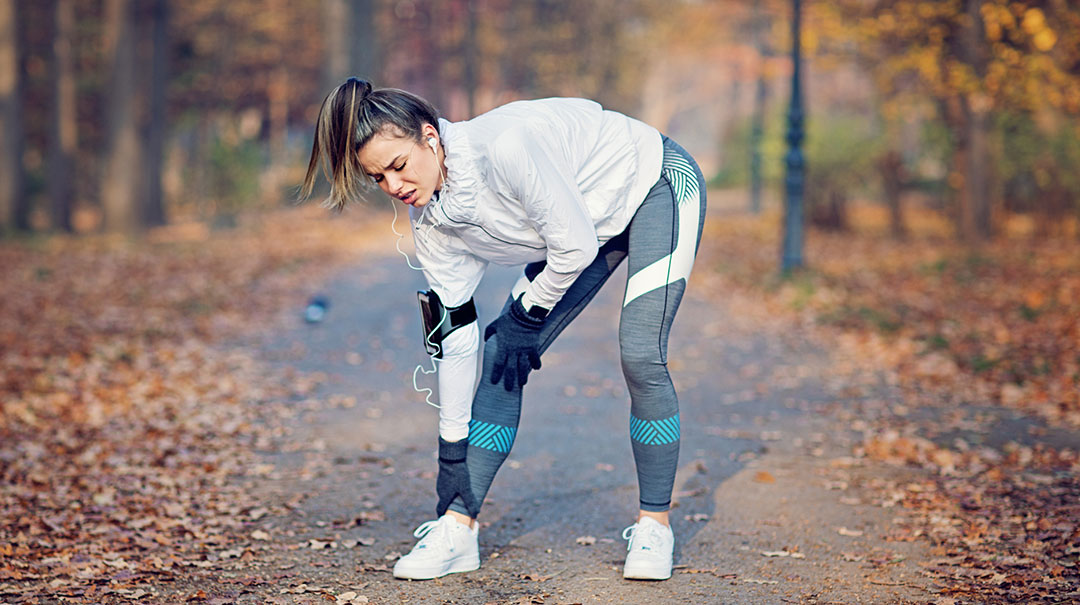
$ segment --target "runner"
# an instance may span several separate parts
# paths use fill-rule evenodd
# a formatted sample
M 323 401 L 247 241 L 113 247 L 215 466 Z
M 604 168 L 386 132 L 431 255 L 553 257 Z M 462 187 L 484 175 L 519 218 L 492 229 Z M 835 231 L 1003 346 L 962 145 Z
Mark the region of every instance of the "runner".
M 669 332 L 693 264 L 705 214 L 705 183 L 696 162 L 683 148 L 648 125 L 584 99 L 558 98 L 513 102 L 462 123 L 441 119 L 432 105 L 416 95 L 351 78 L 332 91 L 322 103 L 302 196 L 310 197 L 320 165 L 332 188 L 326 205 L 338 211 L 373 183 L 408 207 L 416 254 L 431 290 L 425 294 L 426 344 L 439 361 L 440 422 L 437 520 L 425 522 L 414 532 L 420 542 L 394 565 L 396 578 L 429 579 L 479 568 L 477 516 L 493 478 L 510 451 L 517 433 L 524 387 L 549 345 L 575 318 L 625 258 L 629 269 L 619 326 L 620 359 L 630 395 L 630 436 L 639 482 L 639 516 L 622 534 L 629 541 L 624 578 L 663 580 L 671 576 L 674 540 L 668 517 L 681 437 L 678 401 L 666 364 Z M 482 374 L 477 385 L 480 338 L 472 296 L 488 264 L 525 265 L 523 275 L 512 288 L 500 316 L 485 328 Z

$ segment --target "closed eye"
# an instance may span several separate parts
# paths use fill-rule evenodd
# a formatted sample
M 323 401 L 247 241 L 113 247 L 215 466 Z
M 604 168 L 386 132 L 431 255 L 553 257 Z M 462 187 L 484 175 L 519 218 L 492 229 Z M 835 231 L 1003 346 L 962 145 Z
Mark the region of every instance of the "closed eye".
M 398 172 L 404 169 L 407 165 L 407 161 L 398 166 L 393 166 L 389 169 Z M 380 183 L 383 179 L 382 175 L 373 175 L 369 174 L 368 176 L 376 183 Z

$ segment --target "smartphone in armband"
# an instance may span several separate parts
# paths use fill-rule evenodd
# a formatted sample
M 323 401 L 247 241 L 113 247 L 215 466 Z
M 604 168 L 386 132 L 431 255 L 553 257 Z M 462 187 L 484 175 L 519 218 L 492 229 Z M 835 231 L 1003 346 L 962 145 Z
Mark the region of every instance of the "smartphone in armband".
M 417 293 L 420 309 L 423 333 L 422 337 L 425 349 L 428 355 L 441 357 L 441 341 L 440 332 L 436 331 L 441 317 L 441 305 L 437 295 L 432 291 L 418 291 Z
M 462 305 L 455 307 L 445 307 L 436 293 L 432 290 L 417 292 L 421 313 L 424 347 L 428 354 L 438 359 L 442 359 L 442 344 L 447 337 L 455 331 L 476 321 L 477 317 L 474 301 L 472 297 Z

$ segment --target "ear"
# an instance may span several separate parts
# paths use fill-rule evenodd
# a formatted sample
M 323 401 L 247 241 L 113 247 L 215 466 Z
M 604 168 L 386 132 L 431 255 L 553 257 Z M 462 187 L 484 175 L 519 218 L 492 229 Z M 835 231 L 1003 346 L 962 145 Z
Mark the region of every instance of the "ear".
M 426 123 L 422 126 L 421 130 L 423 138 L 432 137 L 439 139 L 439 131 L 435 126 L 431 124 Z

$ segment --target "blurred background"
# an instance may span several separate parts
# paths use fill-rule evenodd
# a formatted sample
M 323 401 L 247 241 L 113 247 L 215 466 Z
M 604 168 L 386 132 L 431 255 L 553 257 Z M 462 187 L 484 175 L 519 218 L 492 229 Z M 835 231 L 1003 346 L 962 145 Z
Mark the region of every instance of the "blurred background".
M 792 0 L 535 0 L 0 0 L 0 232 L 135 232 L 170 223 L 192 222 L 228 227 L 239 214 L 291 204 L 305 168 L 318 106 L 327 91 L 352 74 L 429 98 L 449 120 L 463 120 L 515 99 L 560 95 L 588 97 L 650 123 L 683 143 L 699 160 L 713 186 L 732 192 L 723 199 L 751 210 L 780 204 L 791 79 Z M 819 228 L 844 230 L 852 204 L 872 204 L 888 210 L 888 230 L 902 237 L 913 208 L 940 217 L 947 237 L 979 241 L 1005 229 L 1036 235 L 1076 235 L 1080 206 L 1080 6 L 1069 0 L 810 0 L 802 2 L 807 220 Z

